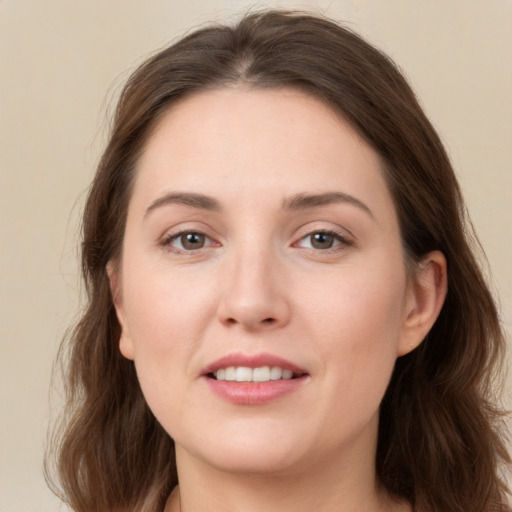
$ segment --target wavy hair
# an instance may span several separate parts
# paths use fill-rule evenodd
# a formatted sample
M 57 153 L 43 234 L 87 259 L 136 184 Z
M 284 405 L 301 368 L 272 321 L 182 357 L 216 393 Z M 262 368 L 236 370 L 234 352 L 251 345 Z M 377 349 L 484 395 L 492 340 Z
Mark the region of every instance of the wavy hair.
M 55 435 L 53 449 L 56 459 L 61 497 L 77 512 L 161 511 L 177 479 L 173 441 L 155 419 L 144 400 L 132 362 L 121 356 L 118 347 L 120 331 L 112 300 L 105 266 L 120 259 L 128 203 L 139 156 L 159 119 L 179 100 L 198 91 L 242 85 L 251 88 L 297 88 L 323 100 L 336 111 L 379 153 L 397 212 L 407 261 L 411 265 L 433 249 L 442 251 L 448 263 L 448 293 L 440 315 L 424 342 L 414 351 L 398 359 L 388 389 L 381 405 L 376 467 L 379 482 L 391 495 L 410 501 L 417 512 L 487 512 L 505 510 L 507 488 L 499 476 L 500 465 L 511 463 L 505 446 L 503 414 L 495 404 L 495 379 L 499 374 L 505 343 L 496 307 L 477 260 L 480 247 L 469 223 L 458 183 L 443 145 L 402 74 L 390 59 L 353 32 L 325 18 L 298 12 L 266 11 L 246 15 L 235 26 L 216 25 L 197 30 L 143 63 L 130 77 L 118 101 L 110 137 L 90 189 L 83 216 L 82 271 L 88 300 L 83 316 L 62 346 L 60 356 L 66 363 L 67 412 Z

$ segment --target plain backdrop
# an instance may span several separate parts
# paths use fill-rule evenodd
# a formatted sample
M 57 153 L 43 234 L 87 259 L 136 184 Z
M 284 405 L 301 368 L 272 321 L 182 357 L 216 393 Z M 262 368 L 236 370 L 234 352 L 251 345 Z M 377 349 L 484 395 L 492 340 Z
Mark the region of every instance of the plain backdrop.
M 308 8 L 341 20 L 391 55 L 408 77 L 447 147 L 463 187 L 470 213 L 490 263 L 492 284 L 501 300 L 504 325 L 510 334 L 512 319 L 511 221 L 512 207 L 512 0 L 334 0 L 301 2 L 273 1 L 264 4 L 233 0 L 0 0 L 0 453 L 0 512 L 59 511 L 58 501 L 47 491 L 41 469 L 48 419 L 59 411 L 59 393 L 53 394 L 51 410 L 48 396 L 53 362 L 60 339 L 77 315 L 80 288 L 77 261 L 77 225 L 84 197 L 105 139 L 108 111 L 131 70 L 146 57 L 194 27 L 213 20 L 230 19 L 250 8 L 269 6 Z

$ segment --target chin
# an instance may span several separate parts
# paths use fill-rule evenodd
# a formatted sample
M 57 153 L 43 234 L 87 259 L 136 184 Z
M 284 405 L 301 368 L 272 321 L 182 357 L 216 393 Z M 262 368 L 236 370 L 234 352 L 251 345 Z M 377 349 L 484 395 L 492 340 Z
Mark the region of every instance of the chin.
M 188 447 L 182 444 L 181 448 L 208 465 L 224 472 L 252 475 L 272 475 L 289 473 L 292 469 L 296 471 L 307 458 L 307 453 L 300 451 L 301 442 L 291 437 L 283 439 L 282 435 L 265 436 L 249 434 L 245 436 L 228 435 L 220 437 L 212 436 L 202 444 Z
M 252 450 L 245 448 L 241 450 L 230 450 L 230 453 L 226 453 L 209 461 L 210 465 L 221 471 L 229 473 L 235 473 L 241 475 L 249 475 L 274 476 L 280 474 L 289 474 L 298 470 L 302 465 L 300 462 L 300 457 L 291 457 L 277 451 L 256 449 Z

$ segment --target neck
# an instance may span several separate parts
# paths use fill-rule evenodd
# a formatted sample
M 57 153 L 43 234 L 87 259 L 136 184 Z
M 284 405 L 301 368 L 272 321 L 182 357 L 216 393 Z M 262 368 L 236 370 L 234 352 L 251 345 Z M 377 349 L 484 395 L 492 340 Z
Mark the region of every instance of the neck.
M 211 482 L 204 481 L 201 486 L 190 486 L 183 483 L 175 490 L 173 498 L 169 504 L 168 512 L 197 512 L 201 511 L 236 512 L 243 510 L 247 512 L 281 512 L 285 510 L 294 510 L 294 512 L 310 512 L 314 510 L 318 512 L 386 512 L 408 510 L 403 504 L 394 503 L 374 485 L 365 493 L 359 492 L 363 489 L 354 490 L 346 481 L 342 484 L 326 481 L 319 482 L 316 477 L 300 478 L 300 486 L 295 479 L 283 477 L 244 477 L 240 476 L 235 479 L 231 477 L 228 485 L 221 489 L 212 487 Z
M 379 486 L 376 480 L 374 464 L 375 456 L 375 446 L 365 452 L 360 450 L 345 451 L 334 456 L 326 456 L 303 464 L 297 463 L 287 470 L 267 474 L 231 471 L 213 467 L 197 459 L 177 445 L 177 461 L 180 486 L 172 495 L 165 512 L 237 512 L 241 510 L 245 512 L 281 512 L 286 509 L 296 512 L 363 512 L 408 512 L 411 508 L 406 504 L 393 501 Z

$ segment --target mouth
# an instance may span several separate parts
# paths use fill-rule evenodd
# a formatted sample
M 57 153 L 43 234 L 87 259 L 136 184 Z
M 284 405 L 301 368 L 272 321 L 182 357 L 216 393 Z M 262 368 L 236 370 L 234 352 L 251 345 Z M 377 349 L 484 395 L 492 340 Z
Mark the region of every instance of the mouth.
M 246 366 L 230 366 L 225 368 L 220 368 L 213 372 L 206 374 L 209 378 L 220 381 L 245 382 L 251 382 L 258 383 L 283 380 L 289 380 L 299 378 L 306 373 L 295 373 L 290 369 L 277 366 L 261 366 L 253 368 Z
M 216 361 L 202 370 L 202 376 L 210 389 L 218 396 L 224 400 L 237 405 L 262 405 L 298 391 L 309 381 L 309 373 L 290 362 L 279 357 L 269 354 L 248 355 L 244 354 L 231 354 Z

